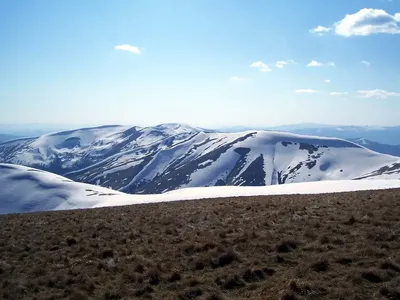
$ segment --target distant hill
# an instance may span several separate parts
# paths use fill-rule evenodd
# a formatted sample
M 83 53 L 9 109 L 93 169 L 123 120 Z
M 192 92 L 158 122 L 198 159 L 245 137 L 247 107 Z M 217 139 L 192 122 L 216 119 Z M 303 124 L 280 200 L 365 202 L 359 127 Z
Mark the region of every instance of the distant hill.
M 308 128 L 290 130 L 290 132 L 301 134 L 343 138 L 344 139 L 359 139 L 361 138 L 378 143 L 392 145 L 400 145 L 400 126 L 394 127 L 380 127 L 358 126 L 344 126 L 342 127 L 336 127 L 316 128 L 306 129 Z
M 373 126 L 342 126 L 318 124 L 311 124 L 305 123 L 303 124 L 287 125 L 272 127 L 247 127 L 243 126 L 227 127 L 220 130 L 224 132 L 235 132 L 245 130 L 263 130 L 282 131 L 295 133 L 303 135 L 307 135 L 327 137 L 333 137 L 353 140 L 362 138 L 376 143 L 392 145 L 400 145 L 400 126 L 387 127 Z
M 382 144 L 368 140 L 364 138 L 359 138 L 357 139 L 349 139 L 352 141 L 367 148 L 377 152 L 391 155 L 400 157 L 400 144 L 398 145 L 394 145 Z
M 20 136 L 7 134 L 0 134 L 0 142 L 3 142 L 12 140 L 20 138 Z

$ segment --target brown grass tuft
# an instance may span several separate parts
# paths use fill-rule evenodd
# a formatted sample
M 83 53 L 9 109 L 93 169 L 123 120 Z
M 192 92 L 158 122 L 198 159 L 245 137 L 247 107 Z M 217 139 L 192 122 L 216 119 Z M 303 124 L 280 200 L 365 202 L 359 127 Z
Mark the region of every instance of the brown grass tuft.
M 303 195 L 236 198 L 177 202 L 94 209 L 7 215 L 0 215 L 0 299 L 8 300 L 47 299 L 103 299 L 107 300 L 128 299 L 196 299 L 200 300 L 279 299 L 392 299 L 400 299 L 400 240 L 399 236 L 400 208 L 398 204 L 400 190 L 386 190 L 320 195 Z

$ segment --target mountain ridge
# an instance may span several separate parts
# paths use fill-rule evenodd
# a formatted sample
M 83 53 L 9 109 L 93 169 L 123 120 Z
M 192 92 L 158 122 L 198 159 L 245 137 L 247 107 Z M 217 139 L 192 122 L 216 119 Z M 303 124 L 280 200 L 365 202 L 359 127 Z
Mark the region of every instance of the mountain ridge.
M 374 152 L 360 145 L 342 139 L 300 135 L 285 132 L 263 131 L 249 131 L 233 133 L 221 133 L 188 126 L 183 124 L 169 123 L 152 127 L 106 126 L 80 129 L 49 134 L 40 137 L 0 143 L 0 162 L 30 166 L 63 175 L 73 180 L 107 187 L 129 193 L 160 193 L 186 187 L 225 185 L 266 185 L 310 181 L 383 177 L 400 178 L 399 158 Z
M 381 153 L 400 157 L 400 144 L 396 145 L 383 144 L 379 143 L 363 138 L 356 138 L 354 139 L 348 139 L 351 141 L 358 144 L 363 146 L 373 151 Z
M 305 123 L 301 124 L 298 124 L 275 126 L 270 127 L 266 126 L 255 127 L 249 126 L 236 126 L 221 128 L 220 131 L 225 132 L 235 132 L 239 130 L 261 130 L 280 131 L 317 136 L 331 137 L 335 137 L 350 140 L 364 138 L 377 143 L 395 146 L 400 144 L 400 126 L 368 126 L 346 125 L 334 125 L 320 124 Z

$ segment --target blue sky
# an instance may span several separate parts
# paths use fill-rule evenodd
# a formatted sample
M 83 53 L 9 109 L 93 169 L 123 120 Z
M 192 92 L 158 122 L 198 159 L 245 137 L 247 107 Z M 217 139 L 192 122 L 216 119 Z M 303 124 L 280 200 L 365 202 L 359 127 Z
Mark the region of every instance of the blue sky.
M 400 0 L 274 0 L 239 0 L 182 0 L 88 1 L 16 0 L 0 2 L 0 36 L 2 43 L 0 51 L 0 123 L 107 124 L 127 124 L 152 125 L 167 122 L 180 122 L 209 127 L 236 125 L 264 126 L 306 122 L 361 125 L 400 125 Z

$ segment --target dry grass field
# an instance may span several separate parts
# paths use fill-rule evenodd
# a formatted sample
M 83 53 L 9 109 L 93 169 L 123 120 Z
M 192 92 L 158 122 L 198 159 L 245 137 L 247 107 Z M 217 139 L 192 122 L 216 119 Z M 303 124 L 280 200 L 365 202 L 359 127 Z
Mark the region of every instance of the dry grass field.
M 7 215 L 0 216 L 0 299 L 102 299 L 106 300 L 129 299 L 197 299 L 201 300 L 240 299 L 400 299 L 400 190 L 387 190 L 317 195 L 271 196 L 176 202 L 96 209 Z

